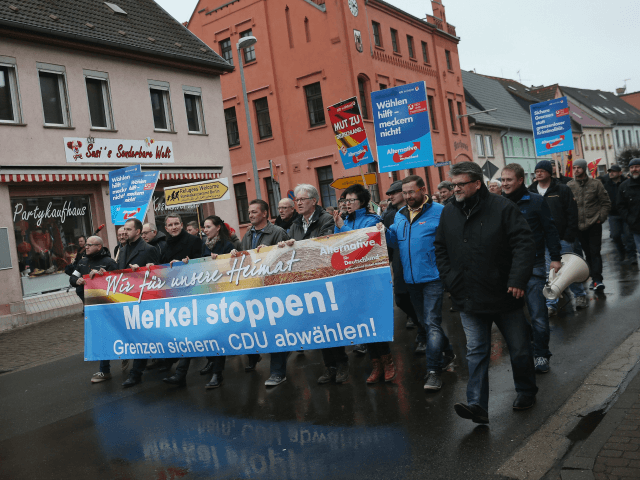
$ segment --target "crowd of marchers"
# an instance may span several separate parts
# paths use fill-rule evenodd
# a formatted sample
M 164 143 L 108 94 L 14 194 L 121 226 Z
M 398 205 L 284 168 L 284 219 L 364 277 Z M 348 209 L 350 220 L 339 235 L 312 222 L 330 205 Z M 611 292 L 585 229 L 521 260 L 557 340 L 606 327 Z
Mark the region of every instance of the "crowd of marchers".
M 385 234 L 393 276 L 395 305 L 407 315 L 407 328 L 417 328 L 415 353 L 426 355 L 425 391 L 440 391 L 447 371 L 457 358 L 443 327 L 443 298 L 448 293 L 452 311 L 458 311 L 465 334 L 469 376 L 466 402 L 455 403 L 456 414 L 477 423 L 488 423 L 489 382 L 488 375 L 491 350 L 491 332 L 494 322 L 502 334 L 509 351 L 516 394 L 512 409 L 517 411 L 532 408 L 536 402 L 536 375 L 550 371 L 549 317 L 558 314 L 558 302 L 547 300 L 542 293 L 550 271 L 560 271 L 564 252 L 583 256 L 589 267 L 591 284 L 574 283 L 567 288 L 564 308 L 588 308 L 591 288 L 596 294 L 604 290 L 601 252 L 603 223 L 607 221 L 622 263 L 637 264 L 637 252 L 640 248 L 640 159 L 631 160 L 627 177 L 617 165 L 610 166 L 607 177 L 590 178 L 585 160 L 575 160 L 571 179 L 557 174 L 555 162 L 544 160 L 536 164 L 534 184 L 526 187 L 524 169 L 516 163 L 503 167 L 500 180 L 486 185 L 480 165 L 469 161 L 451 165 L 450 180 L 439 184 L 437 197 L 428 196 L 424 180 L 414 174 L 391 184 L 380 217 L 372 208 L 370 191 L 361 185 L 353 185 L 342 192 L 337 208 L 322 208 L 316 187 L 304 183 L 296 186 L 293 199 L 283 198 L 278 205 L 279 216 L 273 225 L 268 219 L 269 205 L 259 198 L 248 203 L 250 226 L 241 240 L 219 216 L 206 217 L 202 236 L 197 224 L 184 226 L 179 214 L 165 217 L 166 236 L 152 224 L 129 219 L 118 231 L 118 243 L 112 257 L 99 236 L 86 238 L 84 254 L 75 263 L 69 280 L 83 299 L 84 276 L 159 264 L 188 263 L 190 259 L 223 255 L 240 256 L 249 250 L 272 246 L 287 249 L 297 241 L 375 226 Z M 146 359 L 134 359 L 124 388 L 140 384 L 144 370 L 156 368 L 169 372 L 163 381 L 172 385 L 184 385 L 191 358 L 157 360 L 148 365 Z M 371 371 L 366 383 L 391 382 L 397 371 L 387 341 L 354 346 L 354 353 L 371 357 Z M 322 349 L 324 367 L 318 378 L 318 384 L 343 383 L 349 379 L 349 356 L 344 346 Z M 270 375 L 264 385 L 272 388 L 286 381 L 287 361 L 292 352 L 270 353 Z M 213 389 L 222 386 L 225 356 L 209 357 L 199 374 L 212 376 L 204 388 Z M 110 362 L 105 360 L 90 380 L 95 384 L 111 379 Z M 252 372 L 263 358 L 260 354 L 247 355 L 245 371 Z M 121 366 L 123 371 L 129 367 L 126 359 Z

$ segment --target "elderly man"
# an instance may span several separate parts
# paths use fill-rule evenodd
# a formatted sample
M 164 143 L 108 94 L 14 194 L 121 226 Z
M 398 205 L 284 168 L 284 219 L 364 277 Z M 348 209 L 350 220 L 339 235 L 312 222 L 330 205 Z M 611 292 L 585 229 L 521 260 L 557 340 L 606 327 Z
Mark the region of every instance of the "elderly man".
M 630 177 L 622 183 L 619 188 L 616 203 L 617 208 L 623 218 L 628 225 L 633 234 L 637 250 L 640 251 L 640 158 L 635 158 L 630 161 L 629 166 Z
M 549 251 L 550 261 L 550 269 L 557 273 L 562 266 L 560 238 L 549 207 L 541 195 L 529 191 L 524 184 L 525 173 L 523 167 L 514 163 L 505 166 L 502 171 L 502 188 L 504 196 L 515 203 L 525 217 L 532 231 L 536 244 L 536 262 L 534 266 L 533 273 L 528 282 L 525 294 L 525 299 L 531 320 L 533 332 L 533 342 L 535 369 L 537 373 L 547 373 L 549 369 L 549 360 L 552 355 L 549 348 L 550 329 L 548 312 L 543 291 L 546 281 L 548 271 L 545 264 L 545 251 Z
M 108 249 L 104 247 L 102 238 L 95 236 L 91 236 L 85 241 L 86 255 L 76 264 L 76 269 L 70 277 L 70 284 L 76 288 L 76 294 L 84 301 L 84 287 L 85 283 L 84 275 L 89 275 L 92 279 L 95 274 L 103 275 L 106 271 L 114 271 L 118 269 L 118 265 L 111 257 Z M 99 383 L 111 379 L 109 360 L 100 360 L 99 371 L 92 376 L 91 383 Z
M 619 253 L 619 261 L 623 263 L 632 264 L 637 264 L 637 254 L 632 233 L 627 222 L 625 222 L 617 208 L 617 199 L 619 188 L 625 179 L 622 173 L 620 165 L 613 165 L 608 168 L 608 177 L 603 180 L 603 184 L 611 200 L 612 205 L 608 219 L 611 237 Z
M 118 261 L 119 256 L 118 254 L 121 248 L 125 246 L 127 242 L 127 236 L 125 231 L 124 226 L 118 229 L 117 233 L 117 237 L 118 243 L 114 248 L 113 256 L 116 262 L 117 261 Z
M 567 185 L 572 191 L 578 207 L 578 238 L 586 257 L 592 280 L 592 288 L 596 291 L 604 290 L 602 271 L 601 247 L 602 243 L 602 225 L 607 219 L 611 206 L 611 201 L 607 192 L 601 182 L 592 178 L 588 174 L 587 163 L 584 159 L 574 160 L 574 178 Z
M 440 199 L 440 203 L 445 206 L 452 201 L 453 195 L 453 184 L 448 181 L 442 181 L 437 187 Z
M 482 168 L 475 162 L 462 162 L 451 166 L 449 174 L 454 185 L 455 200 L 444 208 L 434 242 L 437 266 L 445 287 L 451 294 L 454 307 L 459 311 L 467 340 L 467 357 L 469 372 L 467 391 L 467 404 L 459 403 L 453 407 L 459 416 L 477 423 L 489 423 L 488 412 L 489 393 L 488 374 L 491 352 L 491 324 L 496 323 L 506 342 L 510 355 L 515 386 L 518 394 L 513 406 L 516 411 L 534 406 L 537 391 L 530 330 L 523 312 L 525 290 L 532 273 L 536 255 L 536 245 L 529 225 L 516 205 L 504 197 L 490 194 L 483 181 Z
M 320 199 L 318 191 L 314 186 L 307 184 L 300 184 L 294 189 L 295 201 L 299 214 L 292 223 L 289 232 L 290 240 L 278 244 L 282 249 L 285 245 L 293 246 L 294 242 L 328 235 L 332 234 L 335 226 L 333 216 L 328 213 L 319 205 Z M 348 358 L 344 346 L 321 349 L 326 369 L 318 379 L 318 384 L 325 384 L 330 382 L 343 383 L 348 379 L 349 373 Z
M 495 194 L 497 195 L 501 195 L 502 193 L 502 185 L 501 181 L 497 179 L 492 179 L 489 183 L 488 187 L 490 192 Z
M 166 235 L 162 232 L 158 232 L 156 225 L 152 223 L 145 223 L 143 227 L 141 235 L 144 241 L 153 246 L 157 248 L 161 256 L 162 252 L 166 249 L 167 245 L 167 239 Z
M 288 231 L 292 224 L 299 216 L 298 212 L 296 210 L 295 206 L 294 201 L 287 197 L 280 200 L 278 206 L 278 210 L 279 214 L 275 221 L 275 225 L 279 227 L 288 232 Z

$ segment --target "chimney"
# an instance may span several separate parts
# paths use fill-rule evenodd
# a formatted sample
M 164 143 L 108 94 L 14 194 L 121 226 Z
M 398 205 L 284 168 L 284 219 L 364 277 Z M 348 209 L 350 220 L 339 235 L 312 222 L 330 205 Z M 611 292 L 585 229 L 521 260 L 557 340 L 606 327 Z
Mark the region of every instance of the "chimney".
M 432 4 L 433 16 L 440 19 L 445 23 L 446 23 L 446 19 L 445 8 L 443 4 L 435 0 L 432 0 L 431 3 Z
M 616 88 L 616 93 L 617 95 L 621 95 L 625 93 L 626 91 L 626 86 L 625 86 L 621 88 Z

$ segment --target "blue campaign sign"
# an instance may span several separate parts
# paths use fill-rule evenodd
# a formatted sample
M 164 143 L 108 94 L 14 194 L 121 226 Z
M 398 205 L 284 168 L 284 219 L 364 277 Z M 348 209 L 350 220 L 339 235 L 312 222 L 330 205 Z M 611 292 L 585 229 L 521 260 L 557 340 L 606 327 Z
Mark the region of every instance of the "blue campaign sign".
M 142 171 L 140 165 L 135 165 L 109 172 L 109 183 L 110 203 L 112 223 L 116 224 L 118 213 L 122 207 L 127 189 L 132 176 Z
M 434 166 L 434 159 L 425 82 L 417 82 L 371 93 L 373 116 L 379 167 L 380 173 L 419 167 Z
M 179 297 L 158 298 L 151 300 L 85 306 L 85 360 L 129 358 L 170 358 L 280 352 L 315 349 L 393 340 L 393 295 L 389 268 L 385 266 L 321 279 L 253 288 Z
M 554 153 L 569 151 L 574 149 L 570 114 L 566 96 L 532 105 L 530 105 L 530 110 L 536 154 L 538 156 L 545 156 Z
M 125 186 L 124 182 L 117 191 L 126 190 L 117 194 L 117 209 L 114 213 L 113 203 L 112 206 L 112 223 L 115 225 L 123 225 L 127 220 L 135 218 L 143 222 L 148 206 L 154 192 L 160 171 L 152 171 L 150 172 L 142 172 L 125 175 L 129 177 Z

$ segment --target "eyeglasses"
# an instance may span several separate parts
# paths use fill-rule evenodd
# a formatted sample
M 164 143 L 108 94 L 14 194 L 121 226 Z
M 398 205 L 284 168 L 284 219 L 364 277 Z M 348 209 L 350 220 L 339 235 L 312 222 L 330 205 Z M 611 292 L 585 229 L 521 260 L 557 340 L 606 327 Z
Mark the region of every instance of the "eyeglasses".
M 312 197 L 307 197 L 305 198 L 297 198 L 294 200 L 296 203 L 300 203 L 306 200 L 310 200 L 311 198 Z
M 352 204 L 359 201 L 358 199 L 345 199 L 344 202 L 350 204 Z
M 410 196 L 415 194 L 420 191 L 409 190 L 411 191 L 402 191 L 402 194 L 405 196 Z
M 85 246 L 100 246 L 100 244 L 85 243 Z
M 455 188 L 459 188 L 461 189 L 468 184 L 476 182 L 477 181 L 467 181 L 469 182 L 454 183 L 453 186 L 454 190 Z

